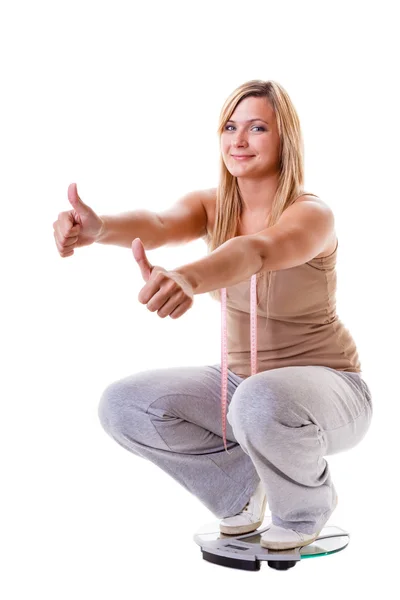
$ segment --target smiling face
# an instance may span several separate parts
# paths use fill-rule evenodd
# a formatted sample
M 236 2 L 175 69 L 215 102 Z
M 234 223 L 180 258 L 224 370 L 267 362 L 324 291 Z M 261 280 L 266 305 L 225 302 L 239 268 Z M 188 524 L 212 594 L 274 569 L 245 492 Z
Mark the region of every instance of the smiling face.
M 225 125 L 220 138 L 220 148 L 225 165 L 231 174 L 239 178 L 248 178 L 255 179 L 279 172 L 279 156 L 280 142 L 275 113 L 272 106 L 267 98 L 253 97 L 247 97 L 238 104 L 230 119 Z

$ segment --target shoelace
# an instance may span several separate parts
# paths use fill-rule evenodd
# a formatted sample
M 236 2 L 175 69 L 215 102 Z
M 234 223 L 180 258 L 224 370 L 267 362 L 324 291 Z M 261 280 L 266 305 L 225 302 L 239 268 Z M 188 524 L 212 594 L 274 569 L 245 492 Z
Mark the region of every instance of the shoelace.
M 225 450 L 229 453 L 226 441 L 226 416 L 227 394 L 228 371 L 227 364 L 227 336 L 226 313 L 226 288 L 222 288 L 221 293 L 222 330 L 221 335 L 222 340 L 221 347 L 221 382 L 222 392 L 221 396 L 222 414 L 222 431 Z M 251 289 L 250 308 L 251 312 L 250 329 L 251 351 L 251 375 L 257 374 L 257 329 L 256 325 L 257 319 L 257 314 L 256 310 L 257 302 L 257 294 L 256 275 L 251 276 Z

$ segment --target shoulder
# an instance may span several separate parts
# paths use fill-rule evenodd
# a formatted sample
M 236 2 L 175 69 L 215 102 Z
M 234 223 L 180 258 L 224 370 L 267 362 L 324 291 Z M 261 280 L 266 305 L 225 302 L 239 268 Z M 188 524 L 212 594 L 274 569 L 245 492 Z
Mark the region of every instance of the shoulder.
M 326 243 L 322 251 L 316 256 L 313 258 L 324 258 L 333 254 L 337 247 L 337 235 L 335 229 L 335 221 L 333 212 L 330 206 L 318 196 L 306 193 L 297 198 L 293 204 L 299 202 L 312 202 L 315 206 L 319 206 L 319 208 L 324 214 L 324 218 L 331 222 L 331 231 L 327 236 Z
M 205 191 L 205 195 L 207 200 L 212 203 L 213 201 L 215 204 L 217 197 L 217 188 L 210 188 L 206 190 Z
M 311 208 L 307 211 L 317 211 L 317 213 L 323 214 L 327 218 L 334 221 L 334 215 L 332 210 L 328 203 L 324 201 L 318 196 L 311 194 L 305 193 L 298 197 L 294 201 L 290 206 L 296 205 L 302 203 L 306 203 L 306 206 Z
M 296 198 L 295 202 L 308 201 L 314 202 L 319 205 L 326 208 L 328 210 L 332 210 L 326 201 L 322 200 L 319 196 L 313 194 L 307 193 L 305 193 Z

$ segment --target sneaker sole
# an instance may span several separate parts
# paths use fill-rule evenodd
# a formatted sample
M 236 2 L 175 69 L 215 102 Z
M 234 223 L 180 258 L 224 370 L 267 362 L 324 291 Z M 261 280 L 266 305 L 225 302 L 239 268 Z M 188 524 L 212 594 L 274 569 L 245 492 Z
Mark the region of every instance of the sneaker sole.
M 232 526 L 220 525 L 220 532 L 227 535 L 236 535 L 245 533 L 249 533 L 255 530 L 262 525 L 264 517 L 262 519 L 256 522 L 251 523 L 239 526 Z M 264 515 L 266 507 L 267 499 L 265 495 L 262 507 L 262 514 Z

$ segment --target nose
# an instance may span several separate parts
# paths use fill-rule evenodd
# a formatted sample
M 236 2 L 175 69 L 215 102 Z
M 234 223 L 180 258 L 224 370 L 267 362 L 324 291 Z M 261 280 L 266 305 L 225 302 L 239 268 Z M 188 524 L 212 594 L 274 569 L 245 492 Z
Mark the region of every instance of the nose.
M 244 147 L 248 146 L 248 144 L 245 138 L 242 134 L 241 136 L 238 135 L 233 141 L 232 143 L 234 148 L 240 147 Z
M 246 147 L 248 144 L 246 138 L 246 134 L 243 132 L 237 131 L 234 135 L 232 141 L 232 145 L 235 147 Z

